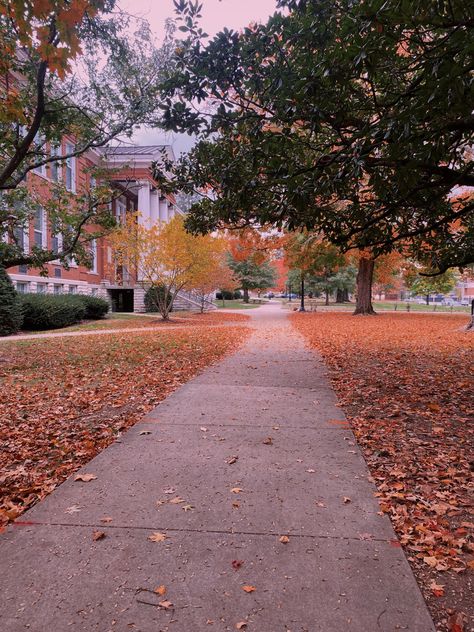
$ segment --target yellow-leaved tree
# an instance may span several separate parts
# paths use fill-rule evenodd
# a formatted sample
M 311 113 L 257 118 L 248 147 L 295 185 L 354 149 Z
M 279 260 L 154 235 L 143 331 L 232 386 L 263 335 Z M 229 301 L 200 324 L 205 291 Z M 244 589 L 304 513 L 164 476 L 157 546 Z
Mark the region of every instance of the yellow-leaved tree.
M 176 216 L 166 224 L 162 222 L 149 226 L 141 222 L 139 213 L 128 215 L 124 223 L 117 227 L 110 236 L 110 240 L 114 255 L 115 265 L 126 267 L 144 287 L 152 289 L 149 296 L 154 308 L 160 313 L 164 320 L 168 320 L 175 298 L 181 290 L 196 290 L 206 275 L 210 276 L 214 265 L 217 265 L 217 256 L 211 255 L 214 249 L 220 252 L 221 246 L 218 240 L 209 235 L 203 236 L 194 236 L 185 230 L 182 216 Z

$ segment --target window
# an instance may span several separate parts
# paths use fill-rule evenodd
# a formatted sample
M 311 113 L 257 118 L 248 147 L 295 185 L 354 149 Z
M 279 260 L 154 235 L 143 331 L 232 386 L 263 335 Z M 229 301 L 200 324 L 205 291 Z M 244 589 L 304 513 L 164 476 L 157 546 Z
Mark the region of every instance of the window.
M 53 290 L 55 295 L 57 295 L 62 294 L 63 286 L 64 285 L 58 284 L 54 284 Z
M 61 278 L 62 275 L 61 268 L 57 267 L 54 270 L 54 274 L 55 278 Z
M 28 266 L 24 264 L 20 264 L 18 267 L 19 269 L 19 273 L 23 274 L 27 274 L 28 270 Z
M 72 192 L 76 192 L 76 157 L 70 157 L 66 159 L 65 170 L 65 181 L 66 189 Z M 66 142 L 65 148 L 66 154 L 74 152 L 74 145 Z
M 123 224 L 125 223 L 126 213 L 126 201 L 122 198 L 120 198 L 116 200 L 115 205 L 115 214 L 116 222 L 119 224 Z
M 92 259 L 91 266 L 91 272 L 93 273 L 97 273 L 97 244 L 96 240 L 92 240 L 94 241 L 91 241 L 91 255 Z
M 13 233 L 17 244 L 20 249 L 25 253 L 29 253 L 29 239 L 27 230 L 22 227 L 18 226 L 14 228 Z
M 37 283 L 37 293 L 42 294 L 46 294 L 47 292 L 47 287 L 48 287 L 47 283 Z
M 35 212 L 34 219 L 34 244 L 39 247 L 45 247 L 46 245 L 45 216 L 44 211 L 42 207 L 38 207 Z
M 35 160 L 41 160 L 46 158 L 45 151 L 45 139 L 44 135 L 39 132 L 35 135 L 33 143 L 38 154 L 35 158 Z M 43 177 L 47 177 L 46 167 L 45 163 L 43 165 L 36 167 L 33 172 Z
M 50 163 L 50 176 L 52 181 L 57 182 L 61 181 L 61 167 L 60 163 L 55 161 Z M 60 145 L 51 145 L 51 157 L 60 156 Z
M 21 282 L 17 281 L 16 284 L 16 288 L 17 292 L 22 293 L 27 293 L 29 284 L 28 282 Z
M 69 285 L 69 286 L 68 290 L 69 294 L 77 294 L 78 285 Z

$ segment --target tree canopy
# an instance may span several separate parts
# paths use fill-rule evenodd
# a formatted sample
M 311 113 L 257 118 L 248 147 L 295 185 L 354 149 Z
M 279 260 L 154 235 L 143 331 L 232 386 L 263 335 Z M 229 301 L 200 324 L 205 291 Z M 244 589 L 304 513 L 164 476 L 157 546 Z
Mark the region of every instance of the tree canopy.
M 164 122 L 168 129 L 198 134 L 199 143 L 181 162 L 169 187 L 204 193 L 201 201 L 192 205 L 187 223 L 193 231 L 207 231 L 221 225 L 273 224 L 278 227 L 316 229 L 343 249 L 369 249 L 376 256 L 402 246 L 436 273 L 474 260 L 474 200 L 463 188 L 474 185 L 472 150 L 474 119 L 472 112 L 473 29 L 474 13 L 465 1 L 409 0 L 336 0 L 280 0 L 280 9 L 264 25 L 252 25 L 240 33 L 225 29 L 208 42 L 199 27 L 199 3 L 175 0 L 187 38 L 177 50 L 176 66 L 164 85 Z M 155 174 L 166 180 L 160 167 Z

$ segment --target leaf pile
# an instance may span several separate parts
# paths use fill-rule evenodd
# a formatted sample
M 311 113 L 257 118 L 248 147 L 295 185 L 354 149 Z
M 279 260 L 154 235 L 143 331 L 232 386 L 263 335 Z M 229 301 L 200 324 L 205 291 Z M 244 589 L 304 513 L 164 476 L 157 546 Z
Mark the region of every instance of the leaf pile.
M 40 339 L 1 343 L 0 352 L 0 525 L 15 518 L 50 492 L 68 476 L 106 447 L 124 430 L 132 425 L 175 389 L 203 368 L 239 346 L 249 331 L 246 327 L 231 327 L 193 326 L 187 329 L 106 335 Z
M 472 489 L 474 398 L 474 336 L 462 329 L 468 323 L 465 316 L 410 314 L 386 314 L 375 317 L 356 317 L 341 313 L 292 314 L 292 323 L 324 357 L 340 401 L 350 421 L 376 483 L 381 509 L 390 517 L 440 630 L 454 630 L 452 620 L 459 621 L 458 612 L 474 614 L 470 595 L 474 554 L 473 542 Z

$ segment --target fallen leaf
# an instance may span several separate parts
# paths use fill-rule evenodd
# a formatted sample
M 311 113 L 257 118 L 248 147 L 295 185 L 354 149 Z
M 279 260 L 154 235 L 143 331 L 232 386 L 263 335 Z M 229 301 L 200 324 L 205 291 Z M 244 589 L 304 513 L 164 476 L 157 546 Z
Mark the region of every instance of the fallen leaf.
M 88 482 L 92 481 L 97 479 L 97 476 L 93 474 L 77 474 L 74 479 L 75 481 Z
M 207 432 L 208 430 L 208 428 L 206 427 L 200 427 L 200 430 L 203 432 Z
M 105 517 L 100 519 L 100 522 L 104 523 L 108 523 L 112 522 L 113 518 L 109 516 L 107 516 Z
M 272 437 L 267 437 L 263 442 L 263 444 L 268 445 L 273 445 L 273 442 Z
M 284 535 L 279 538 L 279 542 L 282 543 L 287 544 L 289 541 L 289 537 L 285 535 Z
M 105 538 L 106 536 L 105 532 L 99 531 L 94 531 L 92 537 L 93 540 L 96 541 L 100 540 Z
M 232 560 L 231 564 L 234 569 L 235 570 L 239 570 L 244 563 L 244 561 L 242 560 Z
M 150 435 L 153 433 L 150 431 L 146 430 L 139 432 L 139 435 Z
M 232 464 L 236 463 L 238 459 L 238 456 L 232 456 L 227 460 L 227 464 L 231 465 Z
M 65 513 L 70 514 L 72 514 L 77 513 L 81 511 L 82 507 L 78 505 L 73 505 L 65 509 Z
M 235 494 L 241 493 L 244 490 L 238 487 L 234 487 L 236 488 L 232 488 L 230 491 Z
M 435 596 L 440 597 L 444 595 L 444 586 L 440 584 L 438 584 L 434 581 L 432 581 L 431 585 L 430 583 L 430 588 L 432 592 Z
M 176 490 L 173 488 L 167 488 L 169 489 L 165 489 L 164 492 L 166 494 L 171 494 L 175 493 Z
M 161 596 L 162 596 L 166 593 L 167 589 L 166 589 L 165 585 L 161 585 L 154 589 L 154 591 L 155 593 Z
M 179 504 L 185 502 L 184 499 L 178 496 L 174 498 L 169 500 L 169 504 Z
M 436 557 L 432 556 L 427 556 L 423 558 L 423 561 L 428 565 L 433 568 L 435 568 L 438 563 L 438 561 Z
M 343 497 L 343 502 L 346 504 L 351 502 L 351 498 L 347 497 Z
M 162 542 L 166 540 L 168 536 L 166 534 L 158 532 L 155 532 L 147 537 L 149 540 L 155 542 Z
M 306 472 L 309 473 L 314 473 L 317 472 L 313 469 L 307 469 Z
M 449 617 L 448 622 L 448 628 L 449 632 L 465 632 L 465 624 L 467 623 L 467 619 L 466 615 L 462 612 L 455 612 Z
M 240 508 L 240 503 L 238 502 L 232 502 L 232 507 L 235 508 Z
M 185 512 L 193 510 L 194 508 L 195 507 L 190 504 L 187 504 L 182 507 L 182 508 Z
M 236 627 L 237 630 L 245 629 L 244 628 L 248 626 L 247 622 L 243 621 L 240 622 L 238 622 L 235 627 Z
M 244 585 L 243 587 L 242 585 L 242 590 L 247 593 L 251 593 L 255 591 L 256 589 L 256 587 L 251 585 Z
M 167 600 L 163 601 L 161 601 L 159 602 L 159 606 L 165 609 L 170 609 L 173 607 L 173 603 Z

